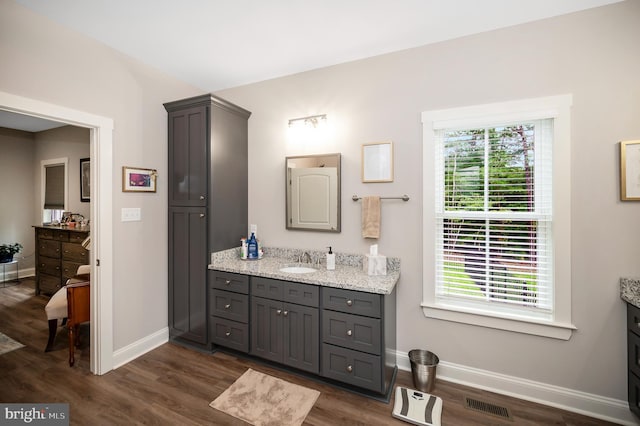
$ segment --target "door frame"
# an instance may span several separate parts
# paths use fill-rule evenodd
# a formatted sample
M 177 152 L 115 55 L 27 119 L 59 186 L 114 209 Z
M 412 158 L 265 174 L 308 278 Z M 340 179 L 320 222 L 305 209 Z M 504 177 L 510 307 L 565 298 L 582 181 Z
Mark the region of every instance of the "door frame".
M 93 374 L 102 375 L 113 369 L 113 248 L 112 233 L 113 227 L 112 200 L 113 140 L 113 119 L 61 106 L 0 91 L 0 109 L 12 112 L 50 120 L 90 129 L 90 156 L 92 160 L 91 175 L 92 188 L 90 213 L 92 241 L 90 255 L 92 289 L 90 302 L 91 310 L 90 369 Z

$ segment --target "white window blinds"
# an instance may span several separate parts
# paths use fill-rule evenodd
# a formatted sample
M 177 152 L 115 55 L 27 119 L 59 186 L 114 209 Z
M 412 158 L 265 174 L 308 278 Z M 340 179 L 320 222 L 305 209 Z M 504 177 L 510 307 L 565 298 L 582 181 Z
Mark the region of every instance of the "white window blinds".
M 45 188 L 44 209 L 55 209 L 62 210 L 64 209 L 65 195 L 65 165 L 63 164 L 45 166 Z
M 436 296 L 440 303 L 461 305 L 481 311 L 541 318 L 548 318 L 552 313 L 553 304 L 552 201 L 552 153 L 553 119 L 548 119 L 477 128 L 441 129 L 436 131 Z

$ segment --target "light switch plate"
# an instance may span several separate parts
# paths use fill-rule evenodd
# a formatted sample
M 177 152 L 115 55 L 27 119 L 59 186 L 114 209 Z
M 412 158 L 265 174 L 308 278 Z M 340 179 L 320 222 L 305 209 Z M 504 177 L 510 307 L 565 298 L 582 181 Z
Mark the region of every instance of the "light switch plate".
M 141 221 L 141 209 L 139 208 L 122 208 L 121 211 L 121 220 L 122 222 L 133 221 Z

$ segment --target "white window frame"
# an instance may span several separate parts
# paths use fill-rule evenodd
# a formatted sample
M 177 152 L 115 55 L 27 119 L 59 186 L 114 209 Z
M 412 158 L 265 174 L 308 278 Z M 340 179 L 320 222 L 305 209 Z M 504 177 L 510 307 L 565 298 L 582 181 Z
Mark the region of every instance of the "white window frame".
M 40 204 L 41 212 L 41 217 L 44 224 L 47 218 L 45 215 L 45 210 L 52 210 L 52 209 L 44 209 L 46 186 L 46 167 L 60 165 L 64 165 L 64 191 L 65 189 L 64 198 L 64 211 L 67 211 L 69 204 L 68 199 L 69 195 L 68 162 L 68 157 L 63 158 L 44 160 L 41 161 L 41 200 Z M 49 214 L 50 219 L 51 214 Z
M 569 339 L 576 328 L 571 321 L 571 157 L 570 110 L 572 103 L 572 95 L 555 96 L 422 112 L 423 134 L 423 300 L 421 306 L 426 317 L 565 340 Z M 459 128 L 474 128 L 514 122 L 543 119 L 553 119 L 553 232 L 554 273 L 553 284 L 553 315 L 547 320 L 510 316 L 466 307 L 461 304 L 444 303 L 436 299 L 436 269 L 435 260 L 436 238 L 436 169 L 435 132 L 440 129 Z

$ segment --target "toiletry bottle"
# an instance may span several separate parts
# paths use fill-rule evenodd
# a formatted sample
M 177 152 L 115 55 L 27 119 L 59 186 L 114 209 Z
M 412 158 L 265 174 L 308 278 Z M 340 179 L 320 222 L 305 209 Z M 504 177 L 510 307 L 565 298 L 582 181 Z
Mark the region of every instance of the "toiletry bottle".
M 329 251 L 326 256 L 326 266 L 327 270 L 335 270 L 335 255 L 332 251 L 332 247 L 330 245 L 329 247 Z
M 241 238 L 241 256 L 240 256 L 242 260 L 246 260 L 248 255 L 248 251 L 246 238 L 242 237 L 244 238 Z
M 254 233 L 252 232 L 250 237 L 247 243 L 248 251 L 248 259 L 254 259 L 254 260 L 259 258 L 258 249 L 258 244 Z

